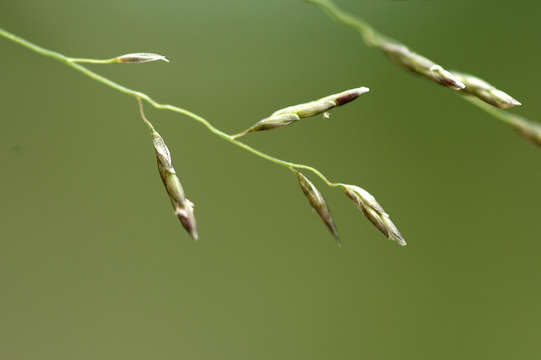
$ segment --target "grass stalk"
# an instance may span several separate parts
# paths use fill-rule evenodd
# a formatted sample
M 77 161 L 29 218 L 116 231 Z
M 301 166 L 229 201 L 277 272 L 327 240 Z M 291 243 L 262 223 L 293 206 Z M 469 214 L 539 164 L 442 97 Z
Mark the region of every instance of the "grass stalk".
M 317 176 L 330 187 L 338 187 L 339 185 L 331 181 L 321 172 L 315 168 L 307 165 L 295 163 L 279 159 L 254 148 L 235 139 L 235 137 L 228 134 L 212 125 L 208 120 L 186 109 L 173 105 L 159 103 L 143 92 L 128 88 L 92 71 L 78 63 L 82 62 L 100 64 L 114 63 L 116 58 L 104 60 L 99 60 L 76 58 L 72 58 L 51 50 L 42 47 L 0 28 L 0 36 L 12 41 L 38 54 L 52 58 L 97 81 L 115 90 L 138 99 L 144 100 L 156 109 L 166 110 L 178 113 L 188 117 L 198 122 L 207 128 L 211 133 L 232 144 L 259 157 L 278 165 L 291 169 L 303 169 L 311 172 Z

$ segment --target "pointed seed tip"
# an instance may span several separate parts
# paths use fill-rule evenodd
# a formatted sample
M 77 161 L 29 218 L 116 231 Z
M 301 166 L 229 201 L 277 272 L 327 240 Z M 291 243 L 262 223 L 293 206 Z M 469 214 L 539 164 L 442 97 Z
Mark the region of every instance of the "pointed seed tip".
M 364 87 L 361 87 L 354 89 L 356 91 L 361 95 L 365 93 L 367 93 L 371 90 L 369 88 L 362 86 Z
M 512 99 L 505 102 L 503 102 L 496 105 L 498 107 L 501 109 L 509 109 L 518 106 L 522 106 L 522 104 L 514 99 Z

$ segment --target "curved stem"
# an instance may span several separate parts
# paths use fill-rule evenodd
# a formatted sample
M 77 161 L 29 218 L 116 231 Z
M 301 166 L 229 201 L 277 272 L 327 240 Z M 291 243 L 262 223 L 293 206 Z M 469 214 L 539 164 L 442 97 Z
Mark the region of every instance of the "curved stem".
M 143 103 L 140 97 L 137 97 L 137 99 L 139 107 L 140 114 L 142 118 L 145 123 L 149 128 L 151 132 L 152 133 L 154 133 L 156 131 L 154 127 L 150 121 L 147 118 L 144 112 Z
M 188 110 L 172 105 L 159 103 L 146 94 L 135 90 L 130 89 L 94 72 L 76 62 L 102 63 L 110 60 L 99 60 L 71 58 L 59 53 L 43 48 L 0 28 L 0 36 L 10 40 L 39 54 L 53 58 L 69 66 L 91 78 L 120 92 L 134 97 L 139 100 L 145 100 L 155 108 L 167 110 L 179 113 L 199 122 L 207 128 L 210 132 L 227 141 L 257 156 L 279 165 L 289 168 L 303 169 L 312 172 L 327 184 L 332 187 L 337 187 L 341 185 L 332 182 L 318 170 L 310 166 L 286 161 L 277 158 L 260 151 L 246 144 L 236 140 L 234 136 L 229 135 L 221 130 L 215 127 L 208 121 L 202 117 Z

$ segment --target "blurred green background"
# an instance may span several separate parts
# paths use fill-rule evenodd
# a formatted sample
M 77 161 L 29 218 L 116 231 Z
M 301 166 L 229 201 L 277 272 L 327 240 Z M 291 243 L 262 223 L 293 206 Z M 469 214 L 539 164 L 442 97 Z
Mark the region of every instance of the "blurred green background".
M 310 176 L 326 197 L 345 245 L 340 250 L 308 204 L 291 172 L 229 145 L 189 118 L 147 107 L 147 114 L 167 141 L 189 198 L 195 202 L 201 240 L 194 244 L 175 217 L 158 175 L 149 134 L 137 113 L 136 101 L 51 60 L 0 38 L 2 125 L 0 135 L 1 197 L 0 216 L 0 359 L 533 359 L 541 355 L 540 216 L 541 151 L 506 126 L 444 88 L 399 69 L 376 50 L 365 47 L 356 32 L 332 20 L 318 8 L 298 0 L 98 1 L 40 0 L 0 1 L 0 27 L 68 56 L 105 58 L 131 52 L 150 51 L 168 55 L 172 63 L 90 66 L 94 70 L 129 87 L 146 92 L 160 102 L 178 104 L 203 116 L 228 133 L 238 132 L 277 109 L 361 85 L 373 90 L 346 107 L 334 110 L 332 119 L 310 118 L 285 129 L 249 135 L 244 141 L 278 157 L 315 166 L 337 181 L 360 185 L 378 197 L 410 243 L 405 249 L 384 238 L 340 191 L 332 190 Z M 338 5 L 368 21 L 377 29 L 447 67 L 473 73 L 508 91 L 525 105 L 516 111 L 532 120 L 541 119 L 539 96 L 541 49 L 539 40 L 541 5 L 538 1 L 383 1 L 337 0 Z

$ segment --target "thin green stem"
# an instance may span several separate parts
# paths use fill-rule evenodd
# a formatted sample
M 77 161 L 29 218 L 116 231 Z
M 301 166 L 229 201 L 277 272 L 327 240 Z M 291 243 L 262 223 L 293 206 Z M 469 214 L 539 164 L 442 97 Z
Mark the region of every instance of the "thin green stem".
M 326 0 L 305 0 L 306 2 L 314 4 L 326 11 L 329 15 L 338 21 L 356 30 L 360 33 L 367 45 L 372 46 L 376 46 L 380 44 L 381 40 L 384 36 L 380 34 L 367 23 L 339 9 L 332 1 Z
M 116 58 L 104 59 L 97 59 L 79 58 L 71 58 L 69 59 L 71 62 L 82 63 L 103 64 L 107 64 L 116 63 L 117 61 L 117 59 Z
M 382 42 L 391 40 L 388 37 L 378 32 L 365 22 L 343 11 L 334 4 L 332 0 L 304 0 L 307 2 L 316 5 L 327 12 L 332 17 L 341 23 L 357 30 L 361 35 L 367 44 L 371 46 L 380 46 Z M 515 125 L 519 117 L 511 113 L 506 112 L 477 99 L 467 95 L 465 96 L 460 93 L 458 93 L 461 97 L 498 119 L 510 125 Z M 528 120 L 520 118 L 522 120 Z
M 67 65 L 93 79 L 122 93 L 135 97 L 138 101 L 145 100 L 155 108 L 172 111 L 189 117 L 205 126 L 211 133 L 257 156 L 279 165 L 289 168 L 303 169 L 311 172 L 316 175 L 328 185 L 332 187 L 337 187 L 341 185 L 332 182 L 318 170 L 310 166 L 295 163 L 282 160 L 262 152 L 248 145 L 237 140 L 232 136 L 215 127 L 208 121 L 202 117 L 188 110 L 172 105 L 162 104 L 154 100 L 146 94 L 135 90 L 130 89 L 98 74 L 77 63 L 75 60 L 92 60 L 90 59 L 76 59 L 68 57 L 60 53 L 43 48 L 0 28 L 0 36 L 10 40 L 39 54 L 53 58 Z M 146 124 L 151 126 L 150 122 Z

